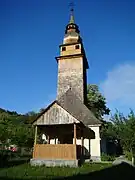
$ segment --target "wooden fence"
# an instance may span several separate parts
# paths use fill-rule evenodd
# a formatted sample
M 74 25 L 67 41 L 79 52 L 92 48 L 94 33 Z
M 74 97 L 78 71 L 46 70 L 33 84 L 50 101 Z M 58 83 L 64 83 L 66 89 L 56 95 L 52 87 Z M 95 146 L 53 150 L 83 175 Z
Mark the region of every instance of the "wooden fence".
M 71 160 L 75 160 L 77 158 L 76 145 L 72 144 L 35 144 L 34 147 L 33 154 L 33 158 L 42 159 L 60 159 Z

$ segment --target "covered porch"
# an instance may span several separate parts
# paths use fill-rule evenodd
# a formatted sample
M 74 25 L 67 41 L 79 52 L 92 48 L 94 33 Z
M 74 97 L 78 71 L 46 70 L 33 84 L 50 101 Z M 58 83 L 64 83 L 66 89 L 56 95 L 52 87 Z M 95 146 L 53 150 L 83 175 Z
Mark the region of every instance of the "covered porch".
M 78 160 L 83 159 L 85 158 L 85 154 L 84 139 L 86 138 L 90 140 L 95 138 L 95 135 L 93 131 L 82 123 L 74 123 L 72 124 L 65 124 L 45 125 L 36 125 L 35 128 L 35 137 L 33 153 L 33 159 L 47 160 L 47 162 L 53 161 L 53 163 L 61 160 L 63 163 L 63 159 L 66 163 L 69 162 L 73 162 L 77 165 L 78 164 Z M 78 139 L 81 143 L 77 143 Z M 43 140 L 43 134 L 45 138 Z M 89 155 L 88 159 L 89 157 L 90 159 L 90 153 Z
M 51 104 L 40 114 L 39 115 L 33 123 L 33 124 L 35 128 L 35 138 L 33 150 L 33 159 L 31 159 L 31 164 L 34 165 L 42 165 L 53 166 L 57 165 L 62 166 L 60 165 L 78 166 L 78 161 L 84 157 L 85 157 L 85 153 L 86 147 L 85 149 L 84 143 L 86 139 L 90 141 L 90 139 L 94 139 L 95 137 L 95 133 L 90 128 L 77 118 L 75 118 L 76 116 L 69 113 L 72 109 L 71 108 L 71 103 L 69 107 L 71 109 L 67 110 L 65 106 L 64 110 L 62 106 L 58 105 L 63 102 L 67 104 L 70 101 L 65 101 L 65 97 L 64 99 L 58 102 L 55 101 Z M 90 159 L 90 150 L 88 154 L 87 155 Z M 81 117 L 78 114 L 77 116 Z M 82 111 L 77 111 L 80 112 Z

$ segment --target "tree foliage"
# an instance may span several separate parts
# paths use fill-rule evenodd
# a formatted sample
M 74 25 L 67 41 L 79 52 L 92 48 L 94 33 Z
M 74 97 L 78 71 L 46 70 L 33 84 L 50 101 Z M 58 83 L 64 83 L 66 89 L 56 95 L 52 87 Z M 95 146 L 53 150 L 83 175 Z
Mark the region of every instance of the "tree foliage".
M 95 85 L 89 84 L 87 88 L 87 107 L 94 113 L 97 118 L 102 119 L 103 114 L 104 115 L 108 115 L 110 111 L 110 110 L 106 105 L 106 100 L 104 96 L 99 92 L 99 89 L 97 85 Z
M 110 140 L 114 140 L 117 139 L 117 136 L 115 128 L 113 124 L 111 123 L 113 122 L 101 121 L 103 122 L 102 127 L 100 131 L 100 133 L 101 139 L 102 137 Z
M 33 137 L 34 139 L 34 129 L 29 125 L 25 125 L 26 124 L 16 127 L 14 125 L 13 129 L 11 141 L 13 144 L 16 144 L 20 147 L 32 147 L 34 142 Z
M 0 109 L 0 142 L 4 144 L 7 144 L 9 141 L 10 139 L 10 144 L 15 144 L 21 147 L 32 147 L 34 135 L 32 125 L 31 127 L 30 121 L 28 124 L 28 119 L 33 120 L 31 119 L 35 117 L 31 115 L 22 115 L 15 113 L 17 112 L 12 112 L 4 110 L 5 109 Z
M 133 156 L 134 153 L 135 155 L 135 115 L 133 111 L 131 109 L 127 117 L 125 117 L 122 113 L 117 110 L 111 118 L 109 122 L 103 121 L 102 117 L 104 116 L 102 115 L 108 115 L 110 111 L 108 107 L 106 105 L 106 100 L 104 96 L 100 93 L 97 85 L 88 85 L 87 91 L 87 95 L 88 103 L 87 105 L 90 110 L 94 113 L 96 117 L 102 121 L 103 123 L 101 130 L 101 137 L 105 137 L 109 139 L 111 139 L 115 141 L 116 139 L 120 142 L 121 146 L 125 152 L 131 152 Z
M 133 111 L 131 109 L 129 115 L 126 117 L 121 113 L 117 110 L 115 114 L 112 116 L 111 120 L 113 124 L 113 129 L 114 127 L 116 137 L 120 140 L 121 146 L 122 146 L 124 151 L 131 152 L 132 154 L 135 153 L 135 115 Z

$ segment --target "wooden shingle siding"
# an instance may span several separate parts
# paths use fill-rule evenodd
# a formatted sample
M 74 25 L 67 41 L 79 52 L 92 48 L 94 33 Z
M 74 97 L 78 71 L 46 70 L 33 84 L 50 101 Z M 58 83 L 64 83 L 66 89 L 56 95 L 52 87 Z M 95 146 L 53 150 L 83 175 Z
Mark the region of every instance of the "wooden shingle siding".
M 42 159 L 58 159 L 71 160 L 75 160 L 76 158 L 76 145 L 72 144 L 37 144 L 34 146 L 33 157 L 33 158 Z
M 54 105 L 49 108 L 51 109 L 49 109 L 41 116 L 36 120 L 38 121 L 35 121 L 34 125 L 50 125 L 54 124 L 52 125 L 59 124 L 71 124 L 75 122 L 78 123 L 80 122 L 78 121 L 65 110 L 57 104 L 55 103 L 56 104 L 52 104 Z

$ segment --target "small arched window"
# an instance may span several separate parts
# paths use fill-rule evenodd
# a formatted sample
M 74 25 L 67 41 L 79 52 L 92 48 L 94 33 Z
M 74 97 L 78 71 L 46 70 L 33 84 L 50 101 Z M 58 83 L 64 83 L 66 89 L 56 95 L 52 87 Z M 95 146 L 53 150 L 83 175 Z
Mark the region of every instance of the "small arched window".
M 76 44 L 75 49 L 79 49 L 80 47 L 81 46 L 77 45 Z
M 62 51 L 66 51 L 66 47 L 62 47 Z

